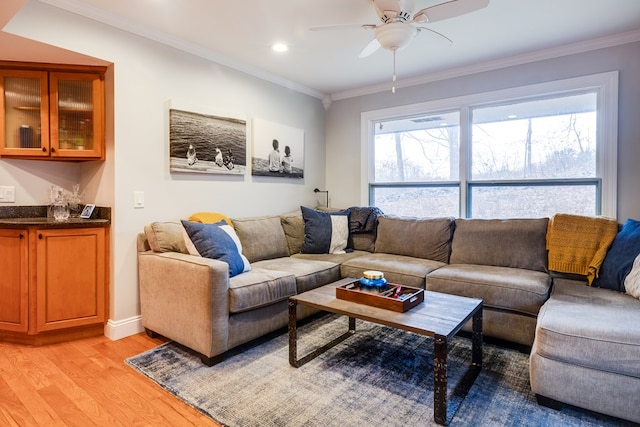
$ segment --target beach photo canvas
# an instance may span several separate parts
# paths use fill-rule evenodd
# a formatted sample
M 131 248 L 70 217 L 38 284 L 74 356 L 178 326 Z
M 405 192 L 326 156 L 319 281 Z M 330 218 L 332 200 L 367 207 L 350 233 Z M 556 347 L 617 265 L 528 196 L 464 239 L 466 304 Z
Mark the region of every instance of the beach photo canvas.
M 170 172 L 186 172 L 212 174 L 246 174 L 247 147 L 247 132 L 246 119 L 222 116 L 169 108 Z
M 252 133 L 253 137 L 252 156 L 252 176 L 269 176 L 273 177 L 302 179 L 304 175 L 304 130 L 260 119 L 253 119 Z

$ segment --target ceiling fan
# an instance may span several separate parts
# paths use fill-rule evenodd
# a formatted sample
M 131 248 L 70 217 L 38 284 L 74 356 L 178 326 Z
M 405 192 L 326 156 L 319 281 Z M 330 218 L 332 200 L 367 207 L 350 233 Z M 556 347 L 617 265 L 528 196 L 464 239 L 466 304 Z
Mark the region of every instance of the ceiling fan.
M 449 19 L 487 7 L 490 0 L 450 0 L 441 2 L 414 12 L 415 4 L 414 0 L 372 0 L 377 14 L 383 24 L 364 24 L 359 27 L 374 30 L 374 39 L 364 47 L 359 56 L 361 58 L 367 57 L 377 51 L 380 47 L 392 51 L 394 57 L 393 64 L 393 82 L 396 82 L 395 63 L 395 55 L 397 51 L 405 47 L 422 31 L 429 31 L 447 40 L 452 44 L 452 40 L 442 34 L 423 26 L 425 24 Z M 331 27 L 314 27 L 313 30 L 332 29 L 340 29 L 340 25 Z M 395 93 L 395 83 L 391 90 Z

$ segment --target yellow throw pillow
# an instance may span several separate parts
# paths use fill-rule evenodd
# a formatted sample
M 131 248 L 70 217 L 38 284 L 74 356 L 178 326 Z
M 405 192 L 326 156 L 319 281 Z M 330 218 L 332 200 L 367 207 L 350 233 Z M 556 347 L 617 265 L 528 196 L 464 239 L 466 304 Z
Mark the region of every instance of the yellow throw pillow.
M 231 220 L 226 216 L 222 214 L 213 212 L 199 212 L 191 215 L 188 219 L 189 221 L 202 223 L 205 224 L 213 224 L 223 220 L 233 228 L 233 224 Z

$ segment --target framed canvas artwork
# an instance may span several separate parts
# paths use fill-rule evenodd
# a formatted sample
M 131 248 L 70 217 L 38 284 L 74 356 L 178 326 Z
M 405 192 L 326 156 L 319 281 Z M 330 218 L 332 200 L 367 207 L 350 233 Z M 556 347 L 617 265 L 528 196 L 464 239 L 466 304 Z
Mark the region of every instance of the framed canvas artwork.
M 169 163 L 171 172 L 186 172 L 212 174 L 245 174 L 246 170 L 247 137 L 246 120 L 234 117 L 219 116 L 169 107 L 169 129 L 170 159 Z
M 282 178 L 293 178 L 302 179 L 304 175 L 304 130 L 275 123 L 261 119 L 253 119 L 252 176 L 268 176 Z

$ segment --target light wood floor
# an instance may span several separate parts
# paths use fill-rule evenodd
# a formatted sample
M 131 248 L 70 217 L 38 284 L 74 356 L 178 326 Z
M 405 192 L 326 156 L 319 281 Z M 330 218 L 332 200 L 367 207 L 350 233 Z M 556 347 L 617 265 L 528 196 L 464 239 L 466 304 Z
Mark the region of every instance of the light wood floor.
M 59 344 L 36 347 L 0 343 L 0 426 L 142 426 L 214 426 L 218 425 L 138 373 L 124 363 L 124 359 L 161 344 L 161 340 L 149 338 L 143 333 L 116 341 L 112 341 L 105 337 L 90 338 Z

